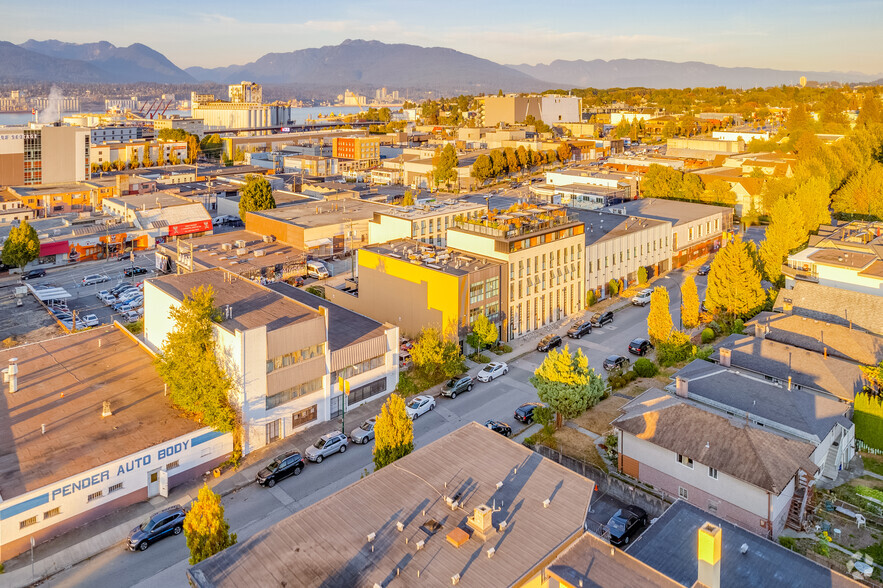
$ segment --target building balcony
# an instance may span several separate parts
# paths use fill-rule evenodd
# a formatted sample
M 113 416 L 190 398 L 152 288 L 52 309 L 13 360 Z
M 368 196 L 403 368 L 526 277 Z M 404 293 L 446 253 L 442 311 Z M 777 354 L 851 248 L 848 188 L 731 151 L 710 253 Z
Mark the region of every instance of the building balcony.
M 782 265 L 782 273 L 786 276 L 790 277 L 794 279 L 816 283 L 818 283 L 819 279 L 817 273 L 811 271 L 794 268 L 787 265 Z
M 515 213 L 502 213 L 490 218 L 468 218 L 461 216 L 454 217 L 452 227 L 498 239 L 512 240 L 558 227 L 582 223 L 576 215 L 560 214 L 541 214 Z

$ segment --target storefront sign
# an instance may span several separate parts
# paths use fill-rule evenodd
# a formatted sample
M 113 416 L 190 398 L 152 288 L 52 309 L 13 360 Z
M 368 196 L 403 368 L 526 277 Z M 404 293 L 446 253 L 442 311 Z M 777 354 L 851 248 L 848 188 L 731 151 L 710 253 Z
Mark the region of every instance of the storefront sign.
M 212 224 L 210 219 L 203 220 L 173 225 L 169 225 L 168 236 L 175 236 L 195 233 L 209 231 L 212 229 Z

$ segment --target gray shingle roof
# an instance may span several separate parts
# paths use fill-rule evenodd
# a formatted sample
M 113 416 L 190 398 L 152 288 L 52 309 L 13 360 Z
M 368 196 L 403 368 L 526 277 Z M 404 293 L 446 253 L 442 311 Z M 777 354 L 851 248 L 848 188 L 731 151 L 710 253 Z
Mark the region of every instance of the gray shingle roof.
M 381 585 L 452 586 L 451 577 L 459 573 L 461 587 L 510 586 L 556 555 L 582 531 L 595 483 L 474 422 L 457 430 L 304 509 L 189 569 L 188 578 L 198 588 L 256 586 L 364 586 Z M 458 548 L 445 539 L 454 528 L 466 529 L 466 518 L 478 505 L 495 503 L 500 510 L 492 515 L 495 528 L 505 520 L 508 526 L 482 542 L 474 535 Z M 432 534 L 423 528 L 430 518 L 443 526 Z M 456 497 L 464 506 L 451 510 L 443 497 Z M 492 547 L 497 551 L 490 559 L 485 552 Z M 415 544 L 423 539 L 425 546 L 418 550 Z M 397 531 L 396 522 L 404 523 L 403 531 Z M 373 532 L 376 536 L 370 544 L 366 537 Z M 548 498 L 551 502 L 547 509 L 542 502 Z
M 856 328 L 883 336 L 883 296 L 879 296 L 802 281 L 796 281 L 792 289 L 783 288 L 779 292 L 773 310 L 777 312 L 783 312 L 785 300 L 790 300 L 793 307 L 793 314 Z
M 721 552 L 721 588 L 816 587 L 858 587 L 862 585 L 775 543 L 680 500 L 672 506 L 626 549 L 627 553 L 687 587 L 693 586 L 698 576 L 698 529 L 708 521 L 721 528 L 722 547 Z M 744 554 L 740 553 L 742 545 L 748 545 L 748 551 Z
M 861 392 L 864 384 L 861 370 L 857 364 L 833 357 L 825 358 L 822 354 L 763 338 L 734 334 L 723 340 L 709 359 L 720 363 L 720 348 L 731 349 L 731 366 L 760 374 L 771 376 L 777 380 L 785 382 L 791 377 L 792 385 L 806 387 L 832 394 L 846 401 L 853 401 L 856 394 Z

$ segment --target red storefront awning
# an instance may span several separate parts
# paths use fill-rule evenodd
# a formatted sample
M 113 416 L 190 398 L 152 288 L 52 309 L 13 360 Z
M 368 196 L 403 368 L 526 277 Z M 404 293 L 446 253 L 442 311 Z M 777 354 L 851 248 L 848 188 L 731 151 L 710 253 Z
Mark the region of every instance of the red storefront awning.
M 69 242 L 66 240 L 57 242 L 45 243 L 40 243 L 40 257 L 52 255 L 69 253 Z

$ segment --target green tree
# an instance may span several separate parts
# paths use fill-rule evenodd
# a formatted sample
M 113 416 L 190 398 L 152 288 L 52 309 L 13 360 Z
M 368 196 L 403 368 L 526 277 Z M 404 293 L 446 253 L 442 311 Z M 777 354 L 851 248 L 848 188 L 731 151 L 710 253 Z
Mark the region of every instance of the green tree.
M 101 163 L 101 168 L 103 172 L 107 172 L 111 171 L 112 167 L 111 162 L 107 161 L 105 161 Z
M 208 157 L 214 159 L 220 159 L 223 148 L 223 144 L 219 135 L 215 134 L 205 135 L 200 142 L 200 150 Z
M 504 152 L 499 149 L 495 149 L 490 152 L 490 157 L 492 164 L 492 177 L 498 177 L 505 175 L 508 171 L 508 162 Z
M 26 220 L 22 220 L 19 226 L 14 226 L 10 229 L 8 237 L 3 243 L 2 254 L 0 258 L 5 265 L 19 268 L 21 272 L 28 263 L 35 260 L 39 257 L 40 249 L 40 243 L 38 235 L 36 231 Z
M 478 156 L 473 164 L 471 171 L 471 177 L 472 177 L 482 183 L 493 176 L 493 166 L 490 156 L 483 154 Z
M 550 407 L 556 414 L 556 427 L 561 428 L 564 419 L 573 419 L 599 402 L 603 398 L 605 385 L 601 377 L 595 373 L 594 369 L 588 367 L 588 360 L 579 347 L 573 355 L 567 346 L 560 350 L 551 349 L 530 379 L 531 384 L 537 389 L 539 399 Z
M 711 182 L 705 192 L 700 196 L 700 200 L 705 202 L 723 204 L 729 206 L 734 206 L 736 201 L 736 195 L 732 192 L 729 182 L 719 179 Z
M 186 139 L 187 145 L 187 156 L 186 163 L 191 164 L 195 163 L 197 161 L 200 150 L 200 144 L 199 139 L 197 135 L 189 134 Z
M 240 218 L 245 220 L 247 212 L 259 211 L 272 209 L 276 207 L 273 191 L 269 182 L 266 178 L 261 175 L 250 175 L 246 175 L 246 184 L 241 190 L 240 195 L 239 210 Z
M 510 173 L 514 173 L 520 170 L 520 166 L 518 158 L 515 149 L 508 147 L 504 149 L 504 153 L 506 157 L 507 162 L 507 166 Z
M 232 384 L 231 379 L 221 367 L 216 354 L 216 343 L 213 336 L 213 324 L 219 314 L 214 306 L 214 297 L 212 288 L 199 287 L 186 296 L 180 306 L 171 309 L 170 314 L 174 327 L 167 335 L 162 345 L 159 356 L 155 361 L 158 373 L 168 386 L 169 397 L 172 404 L 202 424 L 223 432 L 233 431 L 237 423 L 237 415 L 228 397 Z
M 187 139 L 188 134 L 182 129 L 163 128 L 159 131 L 157 135 L 157 139 L 164 141 L 183 141 Z
M 705 188 L 704 184 L 698 174 L 688 173 L 683 175 L 683 181 L 681 189 L 682 196 L 685 200 L 692 201 L 700 201 Z
M 855 437 L 872 447 L 883 451 L 883 398 L 879 394 L 864 392 L 855 395 L 853 421 L 855 425 Z
M 183 523 L 183 529 L 190 554 L 189 563 L 194 565 L 212 556 L 237 543 L 237 534 L 229 534 L 229 524 L 225 518 L 221 497 L 205 485 L 199 491 L 197 499 L 193 501 Z
M 736 236 L 733 242 L 725 246 L 719 251 L 711 265 L 706 292 L 705 305 L 714 315 L 725 315 L 728 319 L 748 318 L 764 305 L 766 296 L 761 284 L 761 276 L 757 266 L 753 244 L 749 242 L 743 242 L 740 236 Z
M 649 337 L 652 343 L 656 345 L 667 342 L 669 340 L 673 327 L 673 323 L 670 312 L 670 300 L 668 292 L 665 287 L 659 286 L 652 290 L 650 303 L 651 307 L 647 320 Z
M 483 314 L 479 314 L 473 323 L 471 332 L 467 337 L 467 343 L 478 352 L 487 348 L 497 342 L 499 334 L 497 326 L 492 322 Z
M 448 143 L 445 147 L 437 151 L 433 159 L 433 169 L 432 173 L 433 181 L 437 187 L 443 183 L 450 188 L 450 183 L 457 181 L 457 173 L 458 159 L 455 148 L 452 144 Z
M 878 365 L 862 366 L 860 368 L 865 378 L 876 393 L 883 392 L 883 362 L 880 362 Z
M 566 142 L 562 142 L 557 146 L 557 151 L 558 157 L 560 161 L 565 163 L 569 161 L 572 155 L 572 149 L 570 144 Z
M 152 167 L 154 163 L 151 159 L 149 153 L 149 148 L 144 148 L 141 163 L 142 167 L 147 168 Z
M 415 368 L 430 380 L 436 382 L 448 377 L 452 377 L 462 371 L 463 366 L 458 344 L 449 338 L 443 338 L 441 333 L 437 328 L 430 327 L 422 330 L 411 351 L 411 355 Z
M 526 126 L 534 126 L 537 133 L 547 133 L 551 131 L 551 127 L 541 120 L 536 119 L 533 115 L 527 115 L 524 120 L 522 124 Z
M 638 283 L 642 285 L 647 283 L 648 279 L 648 273 L 646 267 L 642 266 L 638 267 L 637 275 Z
M 687 276 L 681 286 L 681 320 L 685 328 L 692 329 L 699 325 L 699 315 L 700 305 L 697 288 L 693 276 Z
M 114 161 L 112 165 L 114 170 L 121 171 L 126 168 L 125 167 L 125 163 L 119 159 L 118 159 Z
M 407 414 L 405 401 L 397 393 L 392 393 L 383 405 L 375 423 L 375 442 L 373 450 L 373 459 L 375 472 L 413 451 L 414 445 L 413 423 Z
M 774 204 L 769 212 L 770 222 L 758 254 L 765 274 L 769 280 L 775 284 L 779 284 L 782 277 L 782 265 L 788 254 L 795 250 L 807 241 L 808 236 L 802 211 L 791 198 L 782 198 Z
M 523 146 L 519 146 L 516 151 L 517 159 L 520 169 L 525 170 L 530 167 L 530 159 L 527 151 Z
M 651 164 L 641 183 L 641 191 L 644 197 L 653 198 L 671 198 L 675 197 L 683 192 L 683 174 L 680 172 L 669 167 L 656 164 Z
M 409 190 L 406 190 L 403 196 L 402 202 L 402 206 L 410 206 L 415 204 L 413 193 Z

